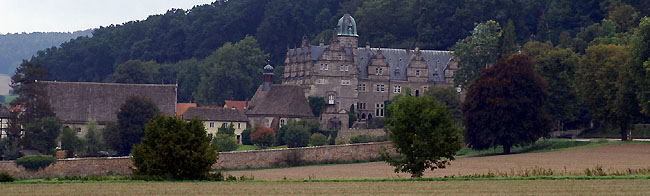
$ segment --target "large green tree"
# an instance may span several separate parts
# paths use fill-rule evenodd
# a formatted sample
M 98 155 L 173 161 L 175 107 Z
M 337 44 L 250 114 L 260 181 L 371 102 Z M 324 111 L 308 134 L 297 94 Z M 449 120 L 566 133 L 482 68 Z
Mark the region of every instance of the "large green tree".
M 13 94 L 19 95 L 11 103 L 12 106 L 19 106 L 23 108 L 23 111 L 18 114 L 16 123 L 24 125 L 46 117 L 55 116 L 46 98 L 47 94 L 45 87 L 46 84 L 37 82 L 40 81 L 47 80 L 47 70 L 44 69 L 38 61 L 34 62 L 30 62 L 25 60 L 16 70 L 14 74 L 11 78 L 12 79 L 11 84 Z
M 147 98 L 136 96 L 129 96 L 121 106 L 117 114 L 117 127 L 116 131 L 107 134 L 108 136 L 107 140 L 110 147 L 117 152 L 118 155 L 125 156 L 131 152 L 132 146 L 139 144 L 141 139 L 145 134 L 145 124 L 151 119 L 160 114 L 160 112 L 154 102 Z
M 585 55 L 580 60 L 580 65 L 576 75 L 577 80 L 580 87 L 582 96 L 584 97 L 594 119 L 607 125 L 620 128 L 621 139 L 625 141 L 629 139 L 629 133 L 631 124 L 639 114 L 639 104 L 634 93 L 635 85 L 627 63 L 629 56 L 629 50 L 626 46 L 608 45 L 597 45 L 588 47 Z
M 634 76 L 638 90 L 638 100 L 644 114 L 650 116 L 650 18 L 644 17 L 641 21 L 638 27 L 634 33 L 630 47 L 630 55 L 628 63 L 631 72 Z
M 157 69 L 161 66 L 156 63 L 152 61 L 145 62 L 138 60 L 130 60 L 126 62 L 117 66 L 112 76 L 112 82 L 121 83 L 149 84 L 154 82 L 154 75 L 156 75 Z
M 211 144 L 210 139 L 205 130 L 202 122 L 196 119 L 189 122 L 183 120 L 175 117 L 158 116 L 146 125 L 146 133 L 141 142 L 133 150 L 133 163 L 135 167 L 134 174 L 154 176 L 165 178 L 171 178 L 179 180 L 194 179 L 204 179 L 208 175 L 212 165 L 216 163 L 218 156 L 215 146 Z
M 462 105 L 460 96 L 456 88 L 452 87 L 447 87 L 443 88 L 439 87 L 432 87 L 425 91 L 425 95 L 432 97 L 440 103 L 445 105 L 449 111 L 449 112 L 453 117 L 455 123 L 459 125 L 462 124 Z
M 463 105 L 463 117 L 466 128 L 465 137 L 469 147 L 480 150 L 503 145 L 504 153 L 508 154 L 513 146 L 517 146 L 531 144 L 543 136 L 547 135 L 551 129 L 550 117 L 546 110 L 548 96 L 543 79 L 534 71 L 534 64 L 531 58 L 524 54 L 515 55 L 510 58 L 500 60 L 496 65 L 485 70 L 468 89 L 465 101 Z
M 30 148 L 35 149 L 42 153 L 47 154 L 53 154 L 56 146 L 56 141 L 61 131 L 61 124 L 58 118 L 52 117 L 46 117 L 33 122 L 29 123 L 25 126 L 25 132 L 23 138 L 24 143 L 26 148 Z
M 422 177 L 424 171 L 428 169 L 434 170 L 440 168 L 444 168 L 453 160 L 456 153 L 462 146 L 463 137 L 461 131 L 454 122 L 451 114 L 444 105 L 429 96 L 423 96 L 417 97 L 398 95 L 403 96 L 388 106 L 388 111 L 391 115 L 387 119 L 387 128 L 389 132 L 390 139 L 396 151 L 401 156 L 390 156 L 389 152 L 383 151 L 380 156 L 391 165 L 395 167 L 395 172 L 406 172 L 410 173 L 412 177 Z
M 478 24 L 474 29 L 471 35 L 461 40 L 459 40 L 453 48 L 454 52 L 453 55 L 457 60 L 459 70 L 454 73 L 454 83 L 458 85 L 467 86 L 485 69 L 495 63 L 500 56 L 500 42 L 502 33 L 501 28 L 498 22 L 491 20 L 484 23 Z

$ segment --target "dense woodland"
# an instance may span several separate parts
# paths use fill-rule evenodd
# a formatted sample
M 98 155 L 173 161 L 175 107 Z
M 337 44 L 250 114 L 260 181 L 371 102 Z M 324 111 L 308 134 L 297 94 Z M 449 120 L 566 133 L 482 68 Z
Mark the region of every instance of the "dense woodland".
M 51 47 L 60 45 L 60 44 L 80 36 L 91 36 L 92 30 L 83 30 L 85 31 L 66 32 L 38 32 L 30 33 L 0 34 L 0 73 L 11 75 L 22 61 L 24 59 L 29 59 L 40 50 Z
M 574 1 L 570 0 L 490 0 L 478 2 L 469 0 L 319 0 L 300 1 L 280 0 L 269 1 L 255 0 L 231 0 L 224 2 L 220 1 L 186 10 L 173 9 L 164 14 L 151 16 L 145 20 L 98 28 L 91 37 L 80 37 L 64 44 L 40 51 L 31 61 L 38 61 L 48 72 L 48 80 L 69 81 L 92 81 L 138 83 L 178 83 L 180 102 L 196 102 L 202 105 L 221 105 L 225 99 L 242 100 L 249 99 L 261 81 L 261 69 L 269 59 L 278 74 L 282 72 L 282 65 L 287 47 L 294 47 L 305 34 L 315 45 L 321 40 L 327 42 L 338 19 L 345 13 L 351 13 L 357 22 L 360 44 L 370 43 L 374 47 L 411 48 L 453 50 L 462 67 L 456 78 L 456 85 L 467 86 L 486 66 L 514 53 L 523 52 L 533 57 L 538 72 L 547 82 L 551 99 L 549 107 L 558 125 L 573 122 L 587 123 L 592 116 L 589 112 L 589 101 L 578 98 L 588 92 L 578 92 L 580 86 L 589 84 L 575 80 L 583 73 L 578 65 L 589 63 L 581 59 L 590 46 L 610 44 L 618 45 L 626 51 L 641 18 L 650 14 L 650 2 L 627 0 Z

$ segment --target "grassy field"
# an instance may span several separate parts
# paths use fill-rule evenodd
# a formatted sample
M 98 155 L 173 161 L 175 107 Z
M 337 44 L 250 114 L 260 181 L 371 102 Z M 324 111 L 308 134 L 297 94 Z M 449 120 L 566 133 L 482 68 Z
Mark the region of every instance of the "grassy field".
M 648 195 L 650 180 L 646 179 L 618 179 L 616 180 L 485 180 L 463 181 L 400 181 L 366 182 L 362 181 L 348 182 L 287 182 L 283 181 L 267 182 L 141 182 L 119 183 L 74 183 L 52 184 L 0 184 L 2 195 L 136 195 L 435 195 L 441 194 L 446 195 Z

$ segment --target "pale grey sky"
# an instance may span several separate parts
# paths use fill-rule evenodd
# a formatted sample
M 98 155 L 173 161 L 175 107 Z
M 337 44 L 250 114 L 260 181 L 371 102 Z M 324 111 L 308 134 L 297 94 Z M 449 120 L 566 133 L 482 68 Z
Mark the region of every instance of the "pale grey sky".
M 196 5 L 208 4 L 216 0 L 0 0 L 0 34 L 27 32 L 68 32 L 93 28 L 97 28 L 100 26 L 107 26 L 111 24 L 120 24 L 129 21 L 146 19 L 148 15 L 161 14 L 172 8 L 181 8 L 186 10 L 191 8 Z

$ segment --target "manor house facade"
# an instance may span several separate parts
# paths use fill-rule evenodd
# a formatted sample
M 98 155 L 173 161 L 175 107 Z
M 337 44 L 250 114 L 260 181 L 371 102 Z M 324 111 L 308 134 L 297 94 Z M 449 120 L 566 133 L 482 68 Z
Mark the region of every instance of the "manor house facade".
M 285 60 L 285 68 L 282 78 L 283 84 L 299 85 L 303 90 L 306 97 L 313 96 L 324 97 L 327 106 L 323 110 L 320 121 L 324 128 L 347 128 L 350 108 L 354 107 L 358 121 L 362 124 L 376 117 L 384 117 L 386 108 L 384 101 L 389 100 L 394 96 L 403 93 L 406 87 L 410 88 L 412 96 L 418 96 L 429 88 L 434 86 L 445 87 L 453 85 L 453 75 L 457 67 L 450 51 L 425 50 L 413 49 L 372 48 L 368 42 L 365 47 L 359 47 L 357 30 L 355 19 L 346 13 L 339 21 L 334 34 L 328 46 L 322 42 L 318 45 L 310 45 L 308 39 L 303 37 L 301 47 L 288 48 Z

